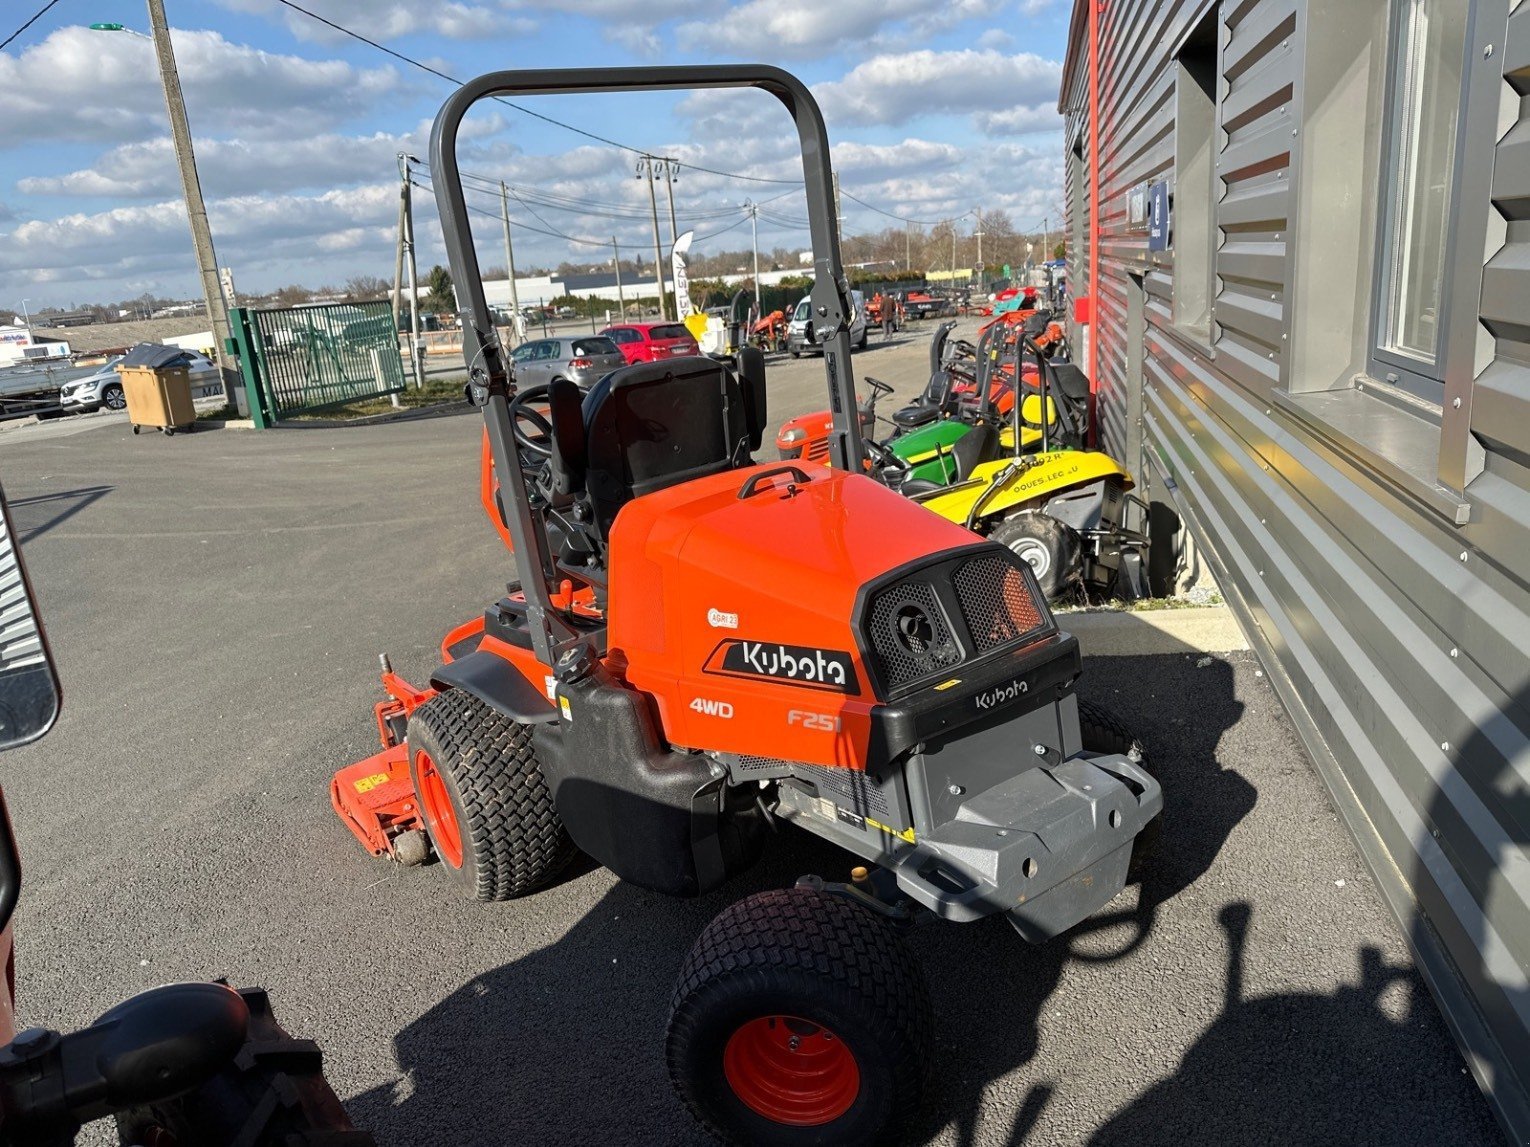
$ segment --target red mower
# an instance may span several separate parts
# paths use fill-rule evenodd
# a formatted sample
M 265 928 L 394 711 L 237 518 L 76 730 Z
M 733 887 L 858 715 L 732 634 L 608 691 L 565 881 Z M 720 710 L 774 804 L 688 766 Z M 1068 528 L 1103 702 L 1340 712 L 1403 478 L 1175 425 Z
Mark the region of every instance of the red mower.
M 418 689 L 383 667 L 387 699 L 375 711 L 383 751 L 335 776 L 334 807 L 369 850 L 410 863 L 431 855 L 466 894 L 485 901 L 525 896 L 555 880 L 578 848 L 629 882 L 675 897 L 708 893 L 751 865 L 776 834 L 800 828 L 846 850 L 847 881 L 813 877 L 736 902 L 706 926 L 678 973 L 665 1046 L 671 1079 L 693 1114 L 717 1135 L 741 1143 L 859 1144 L 881 1141 L 910 1121 L 924 1099 L 934 1021 L 920 971 L 898 932 L 917 916 L 959 923 L 1000 915 L 1028 942 L 1046 942 L 1096 912 L 1123 888 L 1137 839 L 1161 809 L 1162 793 L 1131 741 L 1073 693 L 1082 668 L 1077 640 L 1058 628 L 1026 562 L 865 477 L 850 346 L 851 292 L 839 261 L 827 133 L 812 94 L 793 76 L 765 65 L 495 73 L 463 85 L 437 116 L 429 154 L 446 249 L 463 300 L 470 397 L 483 409 L 492 472 L 481 493 L 519 568 L 507 591 L 442 639 L 441 664 Z M 781 100 L 800 135 L 815 264 L 811 339 L 824 349 L 833 466 L 755 461 L 768 422 L 765 366 L 759 351 L 627 365 L 582 394 L 569 383 L 517 387 L 486 302 L 457 160 L 462 117 L 478 100 L 541 94 L 756 87 Z

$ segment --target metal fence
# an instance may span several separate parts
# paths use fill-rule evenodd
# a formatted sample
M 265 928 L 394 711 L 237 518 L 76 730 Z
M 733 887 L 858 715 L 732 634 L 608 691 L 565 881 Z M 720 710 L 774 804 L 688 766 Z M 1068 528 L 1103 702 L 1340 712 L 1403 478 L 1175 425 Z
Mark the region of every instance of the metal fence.
M 337 304 L 289 309 L 232 308 L 231 322 L 255 424 L 260 428 L 299 414 L 360 399 L 384 396 L 403 390 L 405 375 L 391 308 L 387 301 Z

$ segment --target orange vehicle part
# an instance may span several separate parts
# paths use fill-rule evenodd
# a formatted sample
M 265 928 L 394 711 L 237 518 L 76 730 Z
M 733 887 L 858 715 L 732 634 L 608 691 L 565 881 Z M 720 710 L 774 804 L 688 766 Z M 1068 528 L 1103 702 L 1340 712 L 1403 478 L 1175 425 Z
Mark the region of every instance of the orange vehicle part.
M 637 498 L 623 508 L 611 531 L 613 600 L 669 602 L 665 609 L 635 609 L 610 615 L 609 649 L 619 652 L 628 684 L 654 697 L 666 740 L 674 745 L 864 770 L 872 728 L 871 711 L 878 703 L 852 620 L 861 588 L 891 571 L 945 550 L 977 544 L 976 536 L 867 478 L 807 463 L 797 467 L 805 482 L 778 464 L 731 470 Z M 768 474 L 753 492 L 741 497 L 754 475 Z M 728 659 L 746 667 L 736 675 L 722 669 Z
M 400 833 L 422 827 L 419 804 L 409 774 L 407 749 L 403 742 L 403 730 L 412 711 L 435 695 L 434 689 L 417 689 L 386 666 L 382 673 L 382 685 L 389 698 L 373 707 L 382 751 L 339 771 L 332 779 L 330 789 L 332 808 L 373 855 L 389 855 L 393 852 L 392 839 Z

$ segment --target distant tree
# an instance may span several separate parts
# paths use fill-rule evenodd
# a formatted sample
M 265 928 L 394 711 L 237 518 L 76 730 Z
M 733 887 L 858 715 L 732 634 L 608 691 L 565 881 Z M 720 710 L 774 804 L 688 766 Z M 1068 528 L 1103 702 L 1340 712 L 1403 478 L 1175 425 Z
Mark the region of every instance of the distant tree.
M 457 307 L 450 272 L 441 265 L 434 265 L 426 277 L 428 292 L 424 302 L 426 308 L 439 313 L 454 313 Z
M 278 306 L 290 308 L 311 301 L 313 293 L 310 289 L 298 284 L 292 284 L 278 288 L 272 293 L 271 297 Z
M 379 277 L 370 275 L 359 275 L 348 279 L 342 292 L 349 301 L 367 301 L 387 298 L 391 292 L 391 283 Z
M 1053 247 L 1053 259 L 1063 259 L 1067 257 L 1067 249 L 1065 241 L 1060 241 Z

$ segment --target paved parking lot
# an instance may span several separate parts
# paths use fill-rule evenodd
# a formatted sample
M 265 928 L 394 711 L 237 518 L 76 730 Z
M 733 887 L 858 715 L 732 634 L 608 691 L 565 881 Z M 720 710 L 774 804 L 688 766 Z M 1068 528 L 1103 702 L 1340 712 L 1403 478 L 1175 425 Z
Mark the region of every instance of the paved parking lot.
M 25 860 L 16 975 L 22 1024 L 81 1025 L 127 994 L 168 980 L 218 976 L 268 986 L 287 1026 L 322 1041 L 336 1090 L 381 1143 L 692 1143 L 699 1139 L 666 1084 L 660 1040 L 673 973 L 704 922 L 734 898 L 815 871 L 840 878 L 847 859 L 805 835 L 783 836 L 759 868 L 718 893 L 689 903 L 658 898 L 586 865 L 551 890 L 512 905 L 460 901 L 437 869 L 402 870 L 367 857 L 329 811 L 326 786 L 334 769 L 375 750 L 376 653 L 387 651 L 405 676 L 426 676 L 442 633 L 492 600 L 513 570 L 476 504 L 477 420 L 471 415 L 370 426 L 134 437 L 115 419 L 29 428 L 0 437 L 0 479 L 13 502 L 66 688 L 65 716 L 49 739 L 0 761 Z M 910 937 L 931 981 L 940 1021 L 934 1099 L 908 1140 L 946 1144 L 1491 1143 L 1502 1139 L 1409 960 L 1407 950 L 1252 655 L 1092 658 L 1080 688 L 1140 731 L 1167 794 L 1165 849 L 1145 880 L 1060 943 L 1028 948 L 1002 923 L 920 927 Z M 910 391 L 923 380 L 927 327 L 856 356 L 857 367 Z M 821 404 L 819 363 L 772 364 L 775 416 Z

